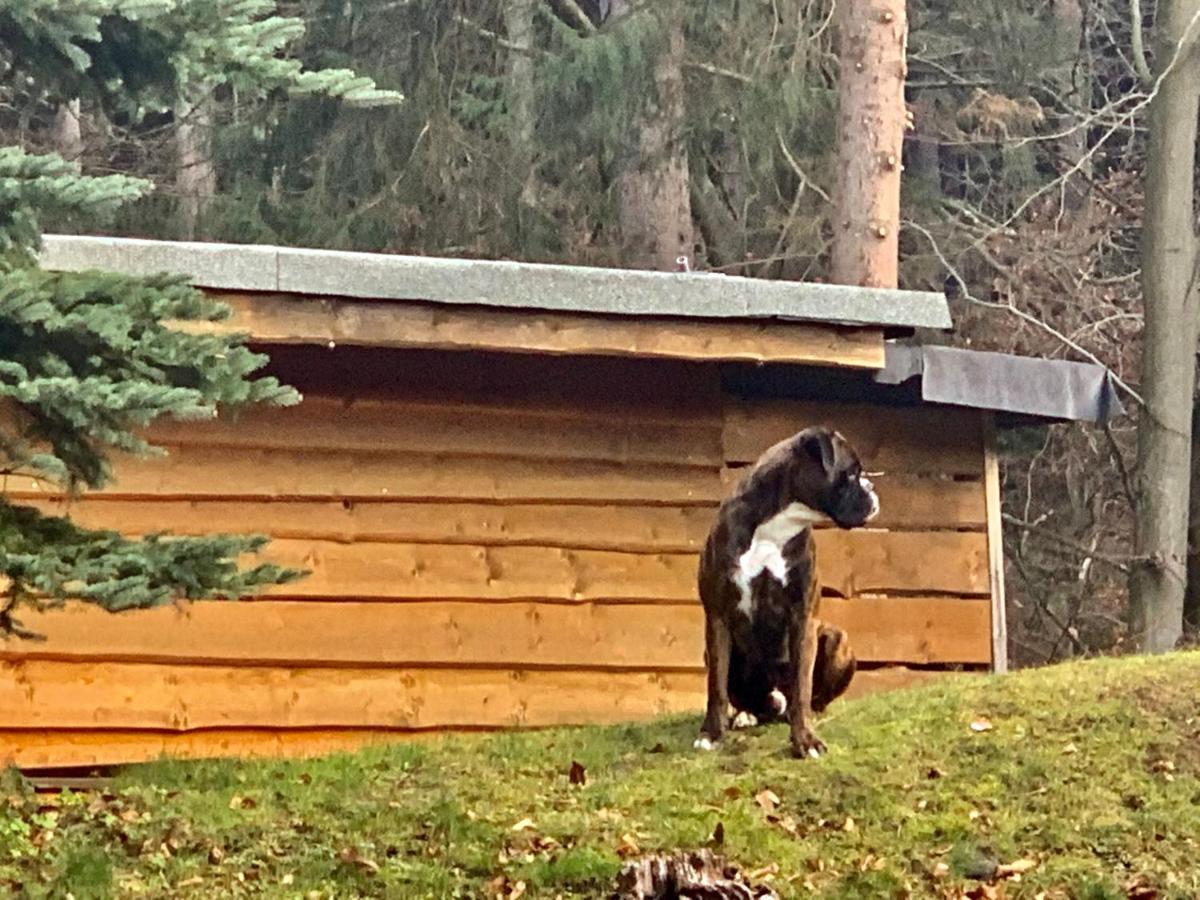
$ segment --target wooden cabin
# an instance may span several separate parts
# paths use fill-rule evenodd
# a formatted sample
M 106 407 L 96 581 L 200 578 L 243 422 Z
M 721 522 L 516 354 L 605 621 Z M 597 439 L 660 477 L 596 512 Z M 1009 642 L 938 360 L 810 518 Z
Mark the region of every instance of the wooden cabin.
M 876 471 L 883 512 L 870 529 L 818 533 L 825 617 L 847 628 L 862 665 L 852 691 L 874 691 L 969 669 L 1005 668 L 997 477 L 987 410 L 898 399 L 873 377 L 885 366 L 885 336 L 951 324 L 942 295 L 762 281 L 709 274 L 636 272 L 259 247 L 51 236 L 42 259 L 47 268 L 182 273 L 235 308 L 233 325 L 272 355 L 271 371 L 305 394 L 297 408 L 256 410 L 208 424 L 162 423 L 152 436 L 170 451 L 167 460 L 121 460 L 115 485 L 71 503 L 9 480 L 11 498 L 134 535 L 153 531 L 267 533 L 270 559 L 311 570 L 310 577 L 242 603 L 209 602 L 115 615 L 79 605 L 26 619 L 46 640 L 0 644 L 0 759 L 31 768 L 111 764 L 157 757 L 315 753 L 432 732 L 627 721 L 703 707 L 702 614 L 695 589 L 697 555 L 720 499 L 762 449 L 810 423 L 841 428 Z

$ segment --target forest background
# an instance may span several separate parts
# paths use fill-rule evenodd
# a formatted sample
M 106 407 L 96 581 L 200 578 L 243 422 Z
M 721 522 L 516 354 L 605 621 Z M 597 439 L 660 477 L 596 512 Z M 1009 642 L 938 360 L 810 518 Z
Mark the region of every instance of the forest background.
M 694 268 L 773 279 L 822 280 L 828 276 L 836 153 L 838 59 L 830 0 L 299 0 L 277 4 L 308 27 L 288 51 L 308 69 L 351 69 L 405 95 L 402 103 L 365 109 L 323 96 L 238 91 L 236 82 L 223 83 L 186 108 L 156 104 L 136 86 L 155 83 L 170 47 L 130 45 L 110 62 L 133 105 L 8 83 L 0 110 L 0 139 L 33 152 L 56 151 L 92 175 L 121 174 L 152 180 L 157 190 L 121 211 L 110 234 L 668 269 L 683 247 Z M 957 326 L 953 335 L 921 335 L 926 340 L 1047 357 L 1094 361 L 1111 368 L 1130 410 L 1136 412 L 1142 311 L 1140 247 L 1150 81 L 1142 35 L 1154 11 L 1124 0 L 911 0 L 909 22 L 900 266 L 901 287 L 947 292 Z M 1123 648 L 1133 538 L 1135 415 L 1102 427 L 1062 426 L 1005 432 L 1003 473 L 1011 657 L 1019 665 Z M 46 231 L 94 230 L 67 217 L 46 216 Z M 1189 620 L 1200 621 L 1200 601 L 1189 597 Z

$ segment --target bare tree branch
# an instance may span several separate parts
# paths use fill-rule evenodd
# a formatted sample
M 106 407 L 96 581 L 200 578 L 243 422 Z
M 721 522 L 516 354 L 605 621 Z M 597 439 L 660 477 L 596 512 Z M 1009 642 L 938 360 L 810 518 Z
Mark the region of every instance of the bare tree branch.
M 789 165 L 800 180 L 802 187 L 810 188 L 827 203 L 832 204 L 832 198 L 806 174 L 787 146 L 786 142 L 781 132 L 777 130 L 776 135 L 781 151 Z
M 1106 563 L 1127 575 L 1131 564 L 1139 561 L 1139 558 L 1131 555 L 1115 555 L 1099 554 L 1094 549 L 1065 537 L 1054 530 L 1033 522 L 1028 522 L 1006 513 L 1002 513 L 1002 520 L 1007 524 L 1042 535 L 1065 548 L 1081 554 L 1086 558 Z
M 1154 81 L 1145 52 L 1141 0 L 1129 0 L 1131 35 L 1131 45 L 1133 60 L 1133 68 L 1144 86 L 1150 86 Z
M 595 33 L 596 27 L 575 0 L 556 0 L 552 4 L 560 14 L 564 12 L 573 22 L 575 28 L 585 34 Z
M 910 220 L 903 220 L 902 225 L 916 231 L 924 236 L 948 273 L 954 280 L 962 293 L 963 298 L 972 303 L 983 307 L 1005 311 L 1040 329 L 1095 364 L 1108 368 L 1097 356 L 1069 337 L 1039 318 L 1009 303 L 986 301 L 976 297 L 972 294 L 966 281 L 956 268 L 946 258 L 932 234 L 925 228 L 919 224 Z M 1144 402 L 1140 394 L 1114 373 L 1109 370 L 1114 382 L 1132 399 L 1141 406 Z

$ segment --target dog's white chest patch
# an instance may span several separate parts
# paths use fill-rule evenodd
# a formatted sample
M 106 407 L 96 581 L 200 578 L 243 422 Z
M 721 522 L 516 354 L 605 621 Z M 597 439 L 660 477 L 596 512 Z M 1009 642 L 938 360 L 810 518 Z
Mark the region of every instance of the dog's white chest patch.
M 787 586 L 787 563 L 782 552 L 787 543 L 804 529 L 827 518 L 821 513 L 803 504 L 797 502 L 791 504 L 758 526 L 753 533 L 749 547 L 739 558 L 732 578 L 741 596 L 736 609 L 751 620 L 754 615 L 752 586 L 753 580 L 765 570 L 783 586 Z

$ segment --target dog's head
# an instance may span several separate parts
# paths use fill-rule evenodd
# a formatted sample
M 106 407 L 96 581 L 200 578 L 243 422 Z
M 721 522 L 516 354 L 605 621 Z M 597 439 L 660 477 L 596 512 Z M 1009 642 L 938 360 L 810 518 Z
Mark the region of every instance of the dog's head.
M 805 429 L 790 441 L 793 460 L 791 489 L 794 499 L 825 515 L 841 528 L 859 527 L 874 518 L 879 513 L 879 501 L 872 484 L 864 475 L 861 462 L 855 450 L 838 432 L 822 427 Z

